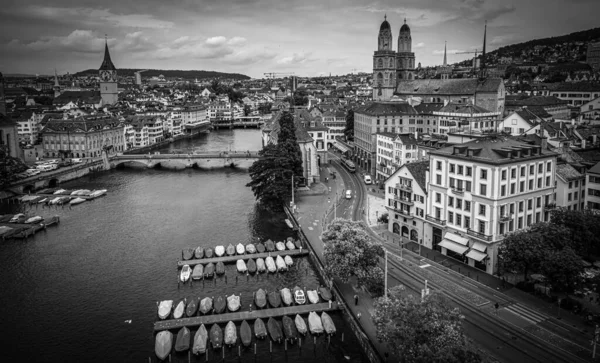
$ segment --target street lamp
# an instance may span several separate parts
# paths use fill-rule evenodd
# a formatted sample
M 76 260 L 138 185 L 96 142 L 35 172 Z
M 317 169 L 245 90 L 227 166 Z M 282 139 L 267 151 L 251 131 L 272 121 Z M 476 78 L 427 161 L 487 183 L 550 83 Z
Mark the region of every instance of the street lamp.
M 282 176 L 285 172 L 289 172 L 292 173 L 291 184 L 291 192 L 292 198 L 291 203 L 292 209 L 295 204 L 294 201 L 294 174 L 292 170 L 282 170 L 281 172 Z

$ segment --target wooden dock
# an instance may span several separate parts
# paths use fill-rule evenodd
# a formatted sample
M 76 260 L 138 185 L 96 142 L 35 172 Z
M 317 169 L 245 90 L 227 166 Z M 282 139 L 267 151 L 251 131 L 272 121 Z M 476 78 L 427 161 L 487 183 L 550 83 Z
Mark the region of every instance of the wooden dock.
M 33 235 L 39 231 L 45 229 L 50 226 L 60 223 L 60 218 L 57 216 L 53 216 L 40 222 L 32 224 L 16 223 L 0 223 L 0 226 L 11 227 L 13 230 L 8 232 L 4 234 L 0 237 L 4 240 L 8 238 L 26 238 Z
M 71 199 L 80 198 L 88 200 L 95 199 L 94 197 L 78 195 L 77 196 L 65 195 L 45 194 L 36 193 L 32 193 L 30 194 L 18 194 L 18 198 L 28 195 L 40 197 L 47 197 L 51 198 L 62 197 L 70 197 Z M 23 202 L 26 203 L 30 203 L 28 202 Z
M 334 311 L 340 309 L 337 302 L 331 302 L 331 308 L 328 301 L 327 303 L 310 304 L 285 307 L 264 309 L 260 310 L 244 311 L 232 313 L 216 314 L 177 319 L 165 320 L 155 322 L 153 330 L 158 331 L 174 329 L 179 329 L 182 327 L 195 327 L 203 324 L 207 325 L 225 323 L 231 321 L 236 322 L 244 320 L 253 321 L 258 318 L 263 319 L 266 325 L 268 317 L 278 317 L 288 315 L 293 318 L 297 314 L 307 314 L 311 312 Z
M 292 257 L 295 257 L 307 255 L 309 251 L 304 248 L 302 250 L 298 249 L 258 253 L 239 255 L 216 257 L 199 259 L 185 260 L 178 261 L 178 267 L 182 267 L 186 265 L 194 266 L 198 264 L 207 264 L 211 262 L 215 264 L 219 262 L 228 263 L 235 263 L 241 259 L 246 261 L 250 259 L 265 258 L 270 256 L 275 258 L 281 254 L 282 257 L 288 255 Z

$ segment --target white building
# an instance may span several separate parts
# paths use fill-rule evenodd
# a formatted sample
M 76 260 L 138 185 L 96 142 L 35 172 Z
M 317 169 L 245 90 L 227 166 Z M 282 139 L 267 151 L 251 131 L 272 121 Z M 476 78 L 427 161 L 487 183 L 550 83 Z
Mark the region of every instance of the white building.
M 599 162 L 587 172 L 586 177 L 587 192 L 585 196 L 585 204 L 587 208 L 596 210 L 600 210 L 600 162 Z
M 376 143 L 377 147 L 376 152 L 376 162 L 377 160 L 375 180 L 378 182 L 388 179 L 393 172 L 398 169 L 394 164 L 394 141 L 397 135 L 388 132 L 376 133 Z
M 336 137 L 341 137 L 344 135 L 344 131 L 346 127 L 346 114 L 342 111 L 324 111 L 321 116 L 323 125 L 329 129 L 329 135 L 327 143 L 328 147 L 332 147 L 335 143 Z
M 498 131 L 515 136 L 524 134 L 529 130 L 538 125 L 544 120 L 526 108 L 525 109 L 519 110 L 513 112 L 501 121 L 498 127 Z
M 569 210 L 582 210 L 585 206 L 585 175 L 580 173 L 571 165 L 567 163 L 556 165 L 556 187 L 554 199 L 556 203 L 556 207 L 563 207 Z

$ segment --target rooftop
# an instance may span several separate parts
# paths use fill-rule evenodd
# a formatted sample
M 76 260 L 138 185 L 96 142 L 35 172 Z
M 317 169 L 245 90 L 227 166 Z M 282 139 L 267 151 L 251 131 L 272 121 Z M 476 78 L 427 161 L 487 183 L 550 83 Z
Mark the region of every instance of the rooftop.
M 430 163 L 428 159 L 424 161 L 416 162 L 409 163 L 404 165 L 410 172 L 417 183 L 424 192 L 427 193 L 426 182 L 426 174 L 429 169 Z
M 412 106 L 405 102 L 374 102 L 370 104 L 360 107 L 354 111 L 357 113 L 373 116 L 396 115 L 416 115 L 417 113 L 415 109 Z
M 563 181 L 567 182 L 578 179 L 581 179 L 584 175 L 580 173 L 571 165 L 567 163 L 563 163 L 565 164 L 557 164 L 556 169 L 556 175 L 562 179 Z
M 502 79 L 496 78 L 490 78 L 482 81 L 478 79 L 472 78 L 470 79 L 449 79 L 445 80 L 437 79 L 425 79 L 399 82 L 398 88 L 396 93 L 402 95 L 429 95 L 433 94 L 448 95 L 471 95 L 480 92 L 496 93 L 503 83 Z

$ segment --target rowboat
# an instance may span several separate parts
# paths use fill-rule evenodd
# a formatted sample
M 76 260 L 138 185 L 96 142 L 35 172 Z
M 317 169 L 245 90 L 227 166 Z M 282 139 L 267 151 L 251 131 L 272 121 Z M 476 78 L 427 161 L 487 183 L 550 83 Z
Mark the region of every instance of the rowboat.
M 271 317 L 269 319 L 267 324 L 269 333 L 273 341 L 280 342 L 283 336 L 283 334 L 281 328 L 279 324 L 275 319 Z
M 294 243 L 297 249 L 300 249 L 301 248 L 301 244 L 300 240 L 295 240 Z
M 59 189 L 57 190 L 51 194 L 55 195 L 60 195 L 65 192 L 67 191 L 64 189 Z
M 280 292 L 281 298 L 284 304 L 288 306 L 292 304 L 293 300 L 292 295 L 289 288 L 284 288 L 280 290 Z
M 288 227 L 292 229 L 293 229 L 293 225 L 289 219 L 285 219 L 285 222 Z
M 187 304 L 186 309 L 186 315 L 187 317 L 191 317 L 195 315 L 198 310 L 198 307 L 199 299 L 194 297 L 192 298 L 191 298 Z
M 89 196 L 93 198 L 97 198 L 106 194 L 107 192 L 107 190 L 106 189 L 103 189 L 99 190 L 93 190 L 90 194 Z
M 225 329 L 225 344 L 230 347 L 231 346 L 235 344 L 237 340 L 237 332 L 235 324 L 231 321 L 229 321 Z
M 173 303 L 173 300 L 164 300 L 159 303 L 158 311 L 158 315 L 161 320 L 165 319 L 170 315 Z
M 246 248 L 246 253 L 253 254 L 251 253 L 256 253 L 256 249 L 254 245 L 251 243 L 247 245 L 246 244 L 245 250 Z
M 278 255 L 275 261 L 277 266 L 277 270 L 279 271 L 283 271 L 287 270 L 287 266 L 283 258 L 279 255 Z
M 215 313 L 219 314 L 224 312 L 226 307 L 226 301 L 222 296 L 218 296 L 214 301 L 214 309 Z
M 257 318 L 254 323 L 254 330 L 255 334 L 258 339 L 264 339 L 267 335 L 267 330 L 265 325 L 261 318 Z
M 194 252 L 194 258 L 197 259 L 202 259 L 204 256 L 204 251 L 203 247 L 197 247 Z
M 268 300 L 271 307 L 276 308 L 280 306 L 281 305 L 281 301 L 280 294 L 279 294 L 276 292 L 271 292 L 266 296 L 268 296 Z
M 49 197 L 45 197 L 47 198 L 44 198 L 38 201 L 37 203 L 40 204 L 44 203 L 48 203 L 48 202 L 51 198 Z
M 173 311 L 173 318 L 176 319 L 180 319 L 183 315 L 185 311 L 185 302 L 182 300 L 180 300 L 176 305 L 174 310 Z
M 238 255 L 243 255 L 245 252 L 245 246 L 243 244 L 239 243 L 236 247 L 236 251 Z
M 223 262 L 222 261 L 218 261 L 216 265 L 216 274 L 219 275 L 223 275 L 225 272 L 225 266 Z
M 82 203 L 86 201 L 86 199 L 77 197 L 77 198 L 74 199 L 69 202 L 70 205 L 77 205 Z
M 54 205 L 58 203 L 59 200 L 60 202 L 61 197 L 57 197 L 53 198 L 49 201 L 48 202 L 49 205 Z
M 186 327 L 182 327 L 179 331 L 177 335 L 177 337 L 175 345 L 175 351 L 178 352 L 182 352 L 188 350 L 190 345 L 190 341 L 191 335 L 190 330 Z
M 319 293 L 322 299 L 326 301 L 328 301 L 332 300 L 332 296 L 330 290 L 324 287 L 320 287 L 319 289 Z
M 213 324 L 210 331 L 210 336 L 211 342 L 213 349 L 216 349 L 221 347 L 223 342 L 223 334 L 222 329 L 217 325 L 219 324 Z
M 272 252 L 275 251 L 275 244 L 270 239 L 265 242 L 265 247 L 268 252 Z
M 335 334 L 336 330 L 335 326 L 332 319 L 331 318 L 326 312 L 322 312 L 321 317 L 322 322 L 325 332 L 330 335 Z
M 293 241 L 287 241 L 286 244 L 287 249 L 290 250 L 294 250 L 295 248 L 295 243 L 294 245 Z
M 35 216 L 28 219 L 23 223 L 27 224 L 31 224 L 40 222 L 44 219 L 40 216 Z
M 305 335 L 307 332 L 307 327 L 306 323 L 302 317 L 298 314 L 297 314 L 294 321 L 297 329 L 300 334 Z
M 240 309 L 240 296 L 232 295 L 228 297 L 227 298 L 227 306 L 229 310 L 229 311 L 234 312 Z
M 204 270 L 204 277 L 207 278 L 211 278 L 214 276 L 215 266 L 212 262 L 211 262 L 207 264 Z
M 284 257 L 284 261 L 288 267 L 293 265 L 293 260 L 291 256 L 287 255 Z
M 289 317 L 288 316 L 284 316 L 282 320 L 283 330 L 286 339 L 287 339 L 292 343 L 296 340 L 298 336 L 298 332 L 295 325 L 293 320 Z
M 283 251 L 285 250 L 285 246 L 284 242 L 277 242 L 275 246 L 276 246 L 277 251 Z
M 319 295 L 317 291 L 315 290 L 307 290 L 307 293 L 308 299 L 312 304 L 316 304 L 319 303 Z
M 216 246 L 214 251 L 216 256 L 219 257 L 223 256 L 225 252 L 225 247 L 221 245 L 217 246 Z
M 202 314 L 206 314 L 210 312 L 213 308 L 213 299 L 210 297 L 206 297 L 202 299 L 200 303 L 199 310 Z
M 257 269 L 257 266 L 253 259 L 249 259 L 247 265 L 248 272 L 252 274 L 256 273 Z
M 308 319 L 308 323 L 309 329 L 312 334 L 318 334 L 322 333 L 324 329 L 323 328 L 322 324 L 321 319 L 315 312 L 310 312 Z
M 205 353 L 206 351 L 207 342 L 208 338 L 208 334 L 204 325 L 205 324 L 202 324 L 196 333 L 194 337 L 194 341 L 192 349 L 192 352 L 197 355 Z
M 212 248 L 206 248 L 204 252 L 205 254 L 205 258 L 212 258 L 213 256 L 213 252 Z
M 276 265 L 274 259 L 270 256 L 268 256 L 265 260 L 266 266 L 268 271 L 272 273 L 276 272 L 277 270 Z
M 240 327 L 240 337 L 243 345 L 246 347 L 250 346 L 250 345 L 252 341 L 252 331 L 250 326 L 247 322 L 246 320 L 243 320 Z
M 83 190 L 74 190 L 76 191 L 72 191 L 70 194 L 70 196 L 75 196 L 80 195 L 79 193 Z
M 258 253 L 263 253 L 265 252 L 265 248 L 264 244 L 259 242 L 259 243 L 256 244 L 256 249 Z
M 297 286 L 296 285 L 293 289 L 294 295 L 294 299 L 297 305 L 298 304 L 305 304 L 306 300 L 306 298 L 303 290 L 301 289 Z
M 188 260 L 192 259 L 194 254 L 194 251 L 195 250 L 187 248 L 189 249 L 185 249 L 181 252 L 183 252 L 183 258 L 184 260 Z
M 56 203 L 56 204 L 61 205 L 65 204 L 70 201 L 71 198 L 67 196 L 65 197 L 60 197 L 60 198 Z
M 266 267 L 265 262 L 263 258 L 258 258 L 256 261 L 257 270 L 260 274 L 261 273 L 265 271 L 266 271 Z
M 196 265 L 195 265 L 192 272 L 192 276 L 191 276 L 193 280 L 198 280 L 202 279 L 204 271 L 203 265 L 202 264 L 198 264 Z
M 255 304 L 258 308 L 262 308 L 261 309 L 266 307 L 267 300 L 266 297 L 266 292 L 262 289 L 260 289 L 256 292 L 255 297 Z
M 184 265 L 181 271 L 180 276 L 180 280 L 183 282 L 185 282 L 189 280 L 190 276 L 192 271 L 189 265 Z
M 244 260 L 240 260 L 242 259 L 238 260 L 237 259 L 236 265 L 238 272 L 239 272 L 243 273 L 247 271 L 247 268 L 245 263 Z
M 171 350 L 172 346 L 173 337 L 171 332 L 167 330 L 159 332 L 156 336 L 155 343 L 155 352 L 157 356 L 160 360 L 164 360 L 169 354 Z
M 226 251 L 227 255 L 231 256 L 235 254 L 235 247 L 231 244 L 229 244 L 226 249 Z

